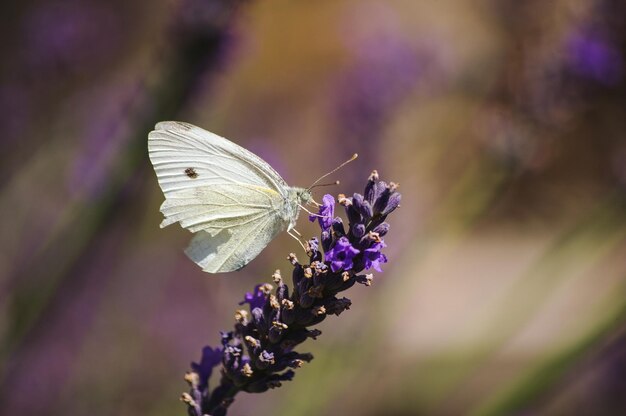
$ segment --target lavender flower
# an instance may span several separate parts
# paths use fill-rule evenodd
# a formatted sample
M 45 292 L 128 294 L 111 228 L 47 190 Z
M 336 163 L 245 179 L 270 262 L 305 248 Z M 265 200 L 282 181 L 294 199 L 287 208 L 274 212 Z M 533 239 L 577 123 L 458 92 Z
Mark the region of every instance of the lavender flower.
M 387 245 L 381 239 L 381 243 L 376 243 L 369 248 L 364 251 L 365 266 L 367 270 L 368 269 L 373 267 L 377 272 L 383 272 L 379 264 L 387 262 L 387 257 L 379 251 Z
M 347 237 L 342 236 L 326 254 L 326 259 L 330 264 L 331 270 L 335 273 L 341 270 L 350 270 L 353 266 L 353 258 L 361 252 L 352 246 Z
M 330 195 L 325 195 L 318 216 L 310 216 L 312 222 L 318 217 L 321 230 L 321 244 L 316 237 L 309 240 L 307 246 L 308 264 L 301 264 L 293 253 L 287 256 L 293 267 L 291 291 L 278 270 L 272 276 L 275 287 L 269 283 L 257 285 L 251 293 L 247 293 L 240 305 L 248 303 L 250 311 L 238 310 L 235 314 L 236 322 L 233 331 L 222 333 L 221 348 L 205 347 L 199 364 L 192 362 L 192 371 L 184 376 L 191 388 L 189 393 L 183 393 L 182 400 L 188 405 L 188 414 L 195 416 L 209 415 L 224 416 L 238 392 L 260 393 L 281 386 L 282 382 L 292 380 L 295 374 L 293 370 L 312 360 L 312 354 L 295 352 L 294 348 L 309 338 L 314 339 L 322 333 L 311 327 L 321 322 L 329 315 L 338 315 L 351 307 L 351 300 L 336 295 L 358 283 L 370 286 L 374 277 L 370 274 L 358 274 L 369 268 L 381 271 L 380 264 L 388 262 L 381 250 L 387 246 L 381 238 L 389 232 L 389 224 L 385 222 L 386 217 L 399 206 L 400 198 L 396 184 L 381 182 L 375 170 L 369 179 L 363 195 L 355 193 L 351 199 L 340 194 L 338 201 L 345 209 L 348 220 L 347 229 L 339 217 L 333 218 L 335 199 Z M 213 368 L 221 362 L 221 378 L 218 386 L 211 391 L 208 382 Z
M 214 349 L 208 346 L 203 348 L 202 357 L 200 363 L 192 363 L 191 366 L 194 372 L 197 374 L 198 378 L 199 388 L 206 388 L 209 379 L 212 373 L 212 369 L 216 366 L 221 362 L 222 355 L 222 351 L 219 347 Z
M 258 284 L 251 293 L 249 292 L 244 296 L 244 300 L 239 303 L 240 306 L 246 303 L 249 304 L 250 310 L 258 307 L 262 307 L 265 302 L 266 294 L 269 291 L 271 291 L 271 285 Z
M 315 215 L 309 215 L 309 219 L 312 223 L 317 219 L 323 231 L 328 231 L 331 227 L 334 214 L 334 210 L 335 200 L 332 195 L 327 194 L 323 197 L 322 204 L 319 210 L 319 214 Z
M 612 45 L 609 41 L 598 35 L 584 31 L 580 31 L 572 34 L 569 38 L 567 44 L 567 48 L 569 65 L 572 71 L 580 75 L 608 85 L 615 85 L 621 80 L 623 71 L 622 58 L 619 49 Z

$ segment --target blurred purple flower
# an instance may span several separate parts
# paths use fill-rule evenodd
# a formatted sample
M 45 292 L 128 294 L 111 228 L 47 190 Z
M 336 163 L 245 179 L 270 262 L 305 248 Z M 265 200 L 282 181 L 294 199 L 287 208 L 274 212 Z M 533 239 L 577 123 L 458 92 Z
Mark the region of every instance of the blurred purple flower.
M 567 56 L 571 70 L 580 75 L 594 80 L 607 85 L 613 85 L 618 83 L 622 80 L 623 72 L 623 58 L 619 50 L 606 39 L 596 34 L 577 31 L 569 36 L 566 42 Z
M 3 135 L 0 149 L 7 150 L 7 147 L 15 142 L 22 134 L 28 126 L 31 113 L 31 106 L 32 104 L 30 95 L 24 87 L 18 84 L 5 84 L 0 86 L 0 117 L 3 127 Z
M 425 32 L 419 37 L 404 29 L 394 8 L 383 2 L 365 3 L 358 14 L 350 12 L 341 23 L 340 29 L 349 61 L 345 70 L 341 72 L 332 85 L 330 110 L 335 121 L 335 136 L 342 152 L 349 153 L 359 149 L 360 162 L 367 165 L 380 164 L 381 153 L 377 147 L 384 145 L 380 141 L 384 132 L 402 105 L 412 98 L 434 93 L 448 82 L 454 59 L 453 50 L 439 35 Z
M 399 104 L 413 92 L 426 67 L 437 59 L 422 59 L 432 54 L 418 53 L 414 44 L 410 42 L 406 34 L 400 30 L 395 13 L 392 8 L 382 4 L 372 5 L 365 5 L 359 14 L 350 13 L 341 21 L 342 25 L 339 29 L 350 61 L 345 70 L 340 73 L 332 85 L 330 110 L 336 121 L 336 136 L 341 139 L 337 142 L 348 154 L 358 148 L 363 163 L 373 165 L 379 156 L 374 150 L 376 142 L 389 119 Z
M 110 54 L 122 45 L 122 32 L 119 19 L 122 14 L 114 12 L 106 2 L 84 2 L 73 0 L 65 0 L 52 2 L 42 2 L 27 16 L 23 24 L 23 28 L 26 45 L 24 49 L 26 63 L 33 69 L 40 73 L 48 71 L 68 71 L 75 72 L 81 69 L 98 67 L 102 63 L 107 62 Z
M 350 270 L 353 266 L 353 259 L 360 251 L 352 246 L 349 240 L 345 236 L 337 240 L 335 244 L 326 254 L 326 261 L 330 263 L 331 270 L 335 273 L 341 270 Z
M 126 83 L 111 88 L 91 90 L 86 95 L 75 99 L 77 108 L 89 108 L 88 112 L 84 114 L 79 113 L 83 118 L 83 131 L 79 134 L 83 139 L 83 144 L 68 171 L 67 186 L 70 192 L 74 195 L 84 194 L 92 199 L 100 196 L 106 188 L 110 179 L 111 170 L 116 168 L 119 161 L 118 157 L 123 150 L 129 138 L 129 108 L 138 107 L 137 102 L 143 98 L 144 87 L 141 83 L 130 84 Z
M 362 44 L 354 47 L 355 56 L 352 66 L 339 78 L 335 92 L 337 118 L 343 128 L 341 133 L 360 138 L 364 140 L 370 140 L 379 134 L 379 129 L 388 114 L 394 110 L 394 105 L 409 93 L 417 82 L 420 72 L 420 66 L 417 54 L 406 40 L 398 34 L 386 33 L 373 33 L 368 37 L 359 40 Z
M 245 140 L 241 140 L 244 147 L 260 157 L 264 160 L 280 174 L 284 177 L 287 172 L 287 167 L 284 162 L 284 158 L 280 156 L 280 149 L 276 142 L 271 141 L 264 137 L 255 136 L 257 137 L 250 137 Z M 240 135 L 238 138 L 243 139 Z

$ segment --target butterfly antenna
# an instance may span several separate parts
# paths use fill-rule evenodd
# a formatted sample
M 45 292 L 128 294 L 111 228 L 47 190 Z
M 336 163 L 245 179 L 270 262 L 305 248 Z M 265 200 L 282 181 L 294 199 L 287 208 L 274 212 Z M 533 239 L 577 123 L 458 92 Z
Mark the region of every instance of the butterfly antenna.
M 313 189 L 313 188 L 320 187 L 329 186 L 338 185 L 341 183 L 338 180 L 332 183 L 321 184 L 313 185 L 309 188 L 308 189 L 309 191 Z M 311 197 L 310 201 L 308 202 L 318 207 L 322 206 L 321 205 Z
M 313 189 L 316 185 L 319 186 L 327 186 L 325 185 L 317 185 L 318 182 L 324 178 L 335 172 L 347 164 L 355 160 L 358 156 L 359 155 L 355 153 L 351 158 L 347 160 L 331 171 L 325 174 L 316 180 L 308 189 L 309 190 Z M 333 183 L 329 185 L 334 185 L 334 183 Z
M 312 185 L 312 186 L 308 188 L 310 190 L 317 187 L 332 186 L 341 184 L 339 180 L 336 181 L 331 183 L 320 184 Z

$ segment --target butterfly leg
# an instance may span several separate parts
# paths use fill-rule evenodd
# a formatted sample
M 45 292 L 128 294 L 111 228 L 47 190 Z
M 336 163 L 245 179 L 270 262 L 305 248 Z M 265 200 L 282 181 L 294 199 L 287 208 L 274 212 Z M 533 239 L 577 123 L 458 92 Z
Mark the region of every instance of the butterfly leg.
M 298 236 L 301 236 L 301 234 L 296 230 L 292 228 L 292 229 L 287 231 L 290 236 L 297 240 L 305 252 L 306 254 L 307 250 L 305 246 L 302 242 Z M 293 231 L 298 234 L 296 235 L 292 234 L 292 230 Z
M 301 205 L 299 205 L 301 209 L 302 209 L 310 215 L 312 216 L 325 218 L 325 216 L 314 213 L 308 210 L 308 209 Z

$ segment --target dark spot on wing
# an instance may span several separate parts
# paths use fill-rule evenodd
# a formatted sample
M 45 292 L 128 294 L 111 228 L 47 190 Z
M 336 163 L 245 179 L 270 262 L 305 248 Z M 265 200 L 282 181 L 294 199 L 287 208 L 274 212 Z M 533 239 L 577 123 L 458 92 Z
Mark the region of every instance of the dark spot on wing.
M 184 172 L 188 177 L 194 179 L 198 177 L 198 173 L 196 172 L 194 168 L 186 168 Z

